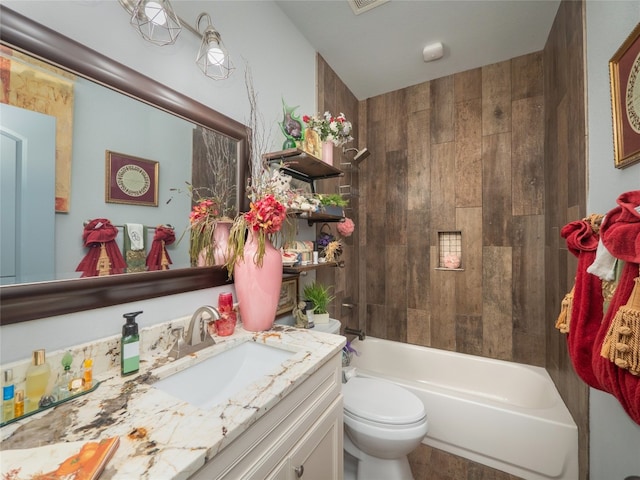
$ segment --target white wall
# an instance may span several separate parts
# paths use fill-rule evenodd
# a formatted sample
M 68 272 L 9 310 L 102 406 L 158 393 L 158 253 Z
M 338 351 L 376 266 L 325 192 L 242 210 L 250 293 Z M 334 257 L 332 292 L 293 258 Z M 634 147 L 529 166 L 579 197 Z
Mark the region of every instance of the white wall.
M 616 200 L 619 194 L 627 191 L 640 189 L 640 163 L 622 170 L 614 168 L 613 157 L 612 120 L 608 68 L 608 61 L 640 20 L 640 1 L 586 1 L 587 43 L 588 143 L 589 179 L 587 213 L 605 213 L 616 206 Z M 627 416 L 614 397 L 596 390 L 591 390 L 590 399 L 590 479 L 601 479 L 622 480 L 627 476 L 640 474 L 640 427 Z
M 200 12 L 209 12 L 238 69 L 230 79 L 218 83 L 203 76 L 194 63 L 199 41 L 190 31 L 182 31 L 175 45 L 159 47 L 146 43 L 130 25 L 128 16 L 117 0 L 70 1 L 1 1 L 4 5 L 160 82 L 245 124 L 249 118 L 249 109 L 245 85 L 245 66 L 250 65 L 259 109 L 265 121 L 265 130 L 271 130 L 272 150 L 279 150 L 284 139 L 276 124 L 282 117 L 282 97 L 290 106 L 299 105 L 298 113 L 314 113 L 316 109 L 315 51 L 277 6 L 272 1 L 172 1 L 177 13 L 192 24 Z M 58 349 L 120 332 L 124 313 L 136 310 L 145 310 L 139 322 L 142 327 L 190 314 L 201 304 L 215 304 L 218 292 L 233 287 L 221 287 L 136 303 L 0 327 L 1 362 L 4 363 L 28 357 L 35 348 Z
M 249 111 L 244 78 L 245 66 L 249 65 L 252 71 L 260 110 L 269 126 L 274 127 L 274 138 L 281 147 L 283 139 L 274 122 L 282 119 L 282 95 L 290 106 L 300 105 L 299 113 L 315 112 L 315 52 L 297 29 L 272 1 L 172 1 L 177 14 L 193 26 L 200 11 L 209 13 L 231 55 L 237 69 L 230 79 L 218 82 L 205 78 L 194 63 L 200 41 L 189 31 L 183 30 L 175 44 L 159 47 L 144 41 L 129 23 L 129 17 L 117 0 L 97 0 L 23 1 L 1 0 L 2 4 L 162 83 L 245 124 Z

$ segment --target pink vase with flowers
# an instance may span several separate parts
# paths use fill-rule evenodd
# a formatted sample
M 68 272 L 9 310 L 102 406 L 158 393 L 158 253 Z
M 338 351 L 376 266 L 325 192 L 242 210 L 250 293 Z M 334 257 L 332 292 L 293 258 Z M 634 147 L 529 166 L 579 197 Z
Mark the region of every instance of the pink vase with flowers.
M 234 278 L 237 298 L 239 303 L 240 318 L 244 329 L 253 332 L 262 331 L 270 329 L 274 323 L 277 307 L 279 301 L 282 278 L 282 257 L 280 252 L 274 248 L 268 238 L 265 239 L 265 249 L 261 266 L 256 262 L 259 246 L 258 236 L 259 232 L 249 229 L 249 235 L 244 247 L 244 256 L 236 262 L 234 269 Z
M 334 144 L 330 141 L 324 141 L 322 144 L 322 161 L 330 165 L 333 165 L 333 152 Z
M 342 146 L 347 143 L 353 140 L 352 134 L 352 124 L 348 121 L 343 113 L 336 116 L 332 115 L 328 110 L 322 115 L 313 115 L 315 116 L 304 115 L 303 120 L 308 128 L 316 132 L 319 136 L 322 143 L 322 160 L 328 164 L 333 165 L 333 148 Z
M 238 217 L 231 230 L 229 245 L 231 254 L 227 265 L 234 278 L 241 320 L 244 329 L 250 331 L 267 331 L 273 324 L 280 296 L 280 289 L 282 281 L 282 257 L 280 251 L 273 247 L 269 236 L 279 232 L 286 217 L 286 207 L 272 194 L 268 194 L 251 202 L 250 211 Z
M 225 264 L 227 259 L 227 246 L 232 222 L 228 221 L 218 221 L 212 234 L 212 244 L 207 248 L 201 250 L 197 260 L 197 266 L 209 266 L 214 265 L 221 266 Z M 212 249 L 212 253 L 207 251 Z

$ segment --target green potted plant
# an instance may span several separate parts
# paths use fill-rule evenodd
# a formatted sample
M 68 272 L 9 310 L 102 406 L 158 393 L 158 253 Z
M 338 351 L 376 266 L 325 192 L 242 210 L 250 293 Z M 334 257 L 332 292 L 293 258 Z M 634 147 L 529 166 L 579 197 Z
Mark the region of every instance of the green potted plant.
M 331 194 L 317 194 L 317 197 L 320 202 L 321 208 L 324 213 L 331 215 L 339 216 L 343 216 L 343 209 L 348 205 L 348 201 L 341 196 L 343 195 L 336 193 Z
M 330 303 L 335 297 L 330 294 L 330 287 L 327 287 L 315 281 L 314 282 L 304 287 L 303 292 L 305 300 L 312 302 L 313 306 L 313 322 L 318 324 L 325 323 L 329 323 L 329 314 L 327 309 Z M 310 314 L 308 310 L 306 314 Z

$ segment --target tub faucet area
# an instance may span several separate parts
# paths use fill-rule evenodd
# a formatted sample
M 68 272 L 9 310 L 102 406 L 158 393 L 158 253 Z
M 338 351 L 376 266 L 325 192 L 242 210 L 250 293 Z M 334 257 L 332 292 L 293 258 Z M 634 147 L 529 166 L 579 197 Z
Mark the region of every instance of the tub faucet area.
M 355 335 L 359 337 L 357 338 L 361 341 L 365 339 L 365 333 L 360 329 L 355 329 L 347 327 L 344 329 L 345 334 Z
M 167 356 L 177 359 L 196 352 L 202 349 L 215 344 L 215 341 L 208 331 L 208 322 L 220 319 L 220 315 L 217 309 L 211 306 L 202 306 L 195 311 L 190 320 L 186 335 L 184 335 L 184 327 L 180 327 L 172 330 L 172 334 L 177 338 Z

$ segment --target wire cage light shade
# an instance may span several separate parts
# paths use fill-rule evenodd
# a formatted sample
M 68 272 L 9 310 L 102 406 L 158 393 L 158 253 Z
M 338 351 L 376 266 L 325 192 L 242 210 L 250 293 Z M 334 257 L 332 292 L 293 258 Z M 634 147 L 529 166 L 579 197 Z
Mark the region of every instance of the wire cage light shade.
M 212 26 L 210 18 L 208 14 L 202 12 L 197 19 L 197 29 L 200 33 L 200 23 L 205 17 L 207 21 L 207 25 L 202 35 L 202 41 L 196 57 L 196 63 L 205 75 L 215 80 L 220 80 L 228 78 L 235 69 L 232 63 L 228 52 L 221 39 L 219 32 Z
M 179 19 L 168 0 L 138 0 L 133 8 L 131 20 L 131 24 L 137 29 L 144 39 L 152 43 L 160 46 L 174 44 L 182 28 Z

